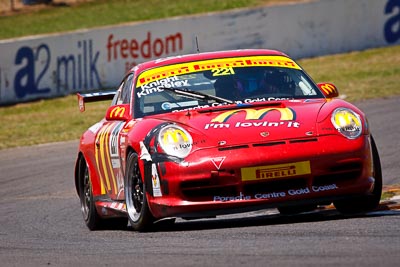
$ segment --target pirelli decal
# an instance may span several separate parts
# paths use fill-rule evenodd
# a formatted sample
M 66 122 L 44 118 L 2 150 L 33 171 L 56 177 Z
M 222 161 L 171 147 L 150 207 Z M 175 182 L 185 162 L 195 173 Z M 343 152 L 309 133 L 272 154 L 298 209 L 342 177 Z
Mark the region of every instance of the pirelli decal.
M 303 161 L 301 162 L 297 162 L 285 164 L 281 164 L 265 166 L 252 167 L 246 168 L 242 168 L 241 171 L 242 181 L 255 181 L 260 180 L 280 178 L 285 177 L 289 177 L 302 175 L 306 175 L 311 173 L 310 162 L 308 161 Z
M 120 170 L 113 170 L 117 167 L 118 168 L 119 166 L 112 162 L 118 162 L 119 158 L 118 151 L 118 137 L 119 133 L 123 126 L 124 122 L 114 122 L 106 124 L 101 128 L 97 134 L 96 139 L 95 155 L 96 163 L 99 169 L 100 182 L 101 190 L 101 194 L 116 194 L 118 190 L 116 179 L 116 173 Z
M 174 64 L 148 70 L 144 72 L 140 75 L 136 86 L 139 87 L 145 84 L 177 75 L 188 74 L 208 70 L 226 69 L 238 67 L 270 66 L 271 67 L 280 67 L 297 69 L 301 69 L 297 63 L 291 59 L 283 56 L 252 56 L 250 57 L 239 57 L 215 59 L 205 60 L 178 64 Z

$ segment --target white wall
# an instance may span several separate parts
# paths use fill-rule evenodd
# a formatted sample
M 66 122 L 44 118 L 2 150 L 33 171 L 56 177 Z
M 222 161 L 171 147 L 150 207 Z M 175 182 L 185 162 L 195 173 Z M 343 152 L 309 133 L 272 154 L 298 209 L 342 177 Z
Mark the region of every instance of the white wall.
M 236 10 L 222 13 L 213 13 L 196 16 L 184 17 L 140 23 L 127 24 L 119 26 L 79 31 L 62 34 L 39 36 L 0 41 L 0 105 L 69 94 L 76 92 L 82 92 L 117 86 L 127 70 L 134 65 L 149 59 L 196 52 L 194 37 L 198 36 L 200 51 L 207 51 L 246 48 L 268 48 L 280 50 L 295 58 L 309 57 L 391 45 L 400 44 L 400 0 L 320 0 L 304 3 Z

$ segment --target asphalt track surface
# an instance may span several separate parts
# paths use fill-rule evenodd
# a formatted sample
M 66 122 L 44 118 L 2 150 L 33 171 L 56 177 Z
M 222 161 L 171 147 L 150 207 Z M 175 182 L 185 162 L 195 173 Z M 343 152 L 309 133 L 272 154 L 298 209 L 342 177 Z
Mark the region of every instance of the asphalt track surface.
M 400 210 L 396 208 L 387 209 L 387 205 L 382 206 L 383 210 L 360 216 L 347 217 L 340 215 L 333 209 L 293 216 L 280 216 L 275 209 L 197 221 L 187 221 L 179 220 L 173 225 L 160 225 L 155 227 L 153 231 L 146 233 L 137 233 L 128 229 L 106 230 L 91 232 L 85 226 L 81 215 L 79 201 L 74 188 L 73 171 L 78 141 L 66 142 L 2 150 L 0 155 L 0 266 L 108 266 L 112 265 L 147 266 L 329 266 L 397 266 L 400 261 Z M 399 170 L 400 126 L 400 97 L 386 99 L 377 99 L 357 104 L 366 112 L 380 152 L 385 185 L 400 184 Z

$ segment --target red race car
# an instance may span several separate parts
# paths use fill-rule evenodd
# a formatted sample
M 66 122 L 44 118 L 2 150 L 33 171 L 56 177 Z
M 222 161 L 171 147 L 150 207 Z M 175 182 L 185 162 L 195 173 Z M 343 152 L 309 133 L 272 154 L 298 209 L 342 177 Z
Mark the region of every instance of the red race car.
M 87 94 L 78 94 L 79 106 L 83 112 L 86 102 L 113 99 L 104 119 L 90 127 L 81 137 L 75 170 L 75 182 L 85 223 L 91 231 L 108 225 L 129 225 L 135 230 L 144 231 L 156 221 L 165 218 L 177 218 L 192 219 L 276 207 L 283 215 L 315 210 L 317 206 L 333 204 L 341 213 L 355 213 L 373 210 L 379 204 L 382 188 L 382 179 L 379 155 L 364 114 L 355 106 L 338 98 L 337 88 L 331 83 L 316 84 L 295 61 L 283 53 L 271 50 L 237 50 L 195 54 L 161 59 L 139 64 L 128 73 L 116 91 Z

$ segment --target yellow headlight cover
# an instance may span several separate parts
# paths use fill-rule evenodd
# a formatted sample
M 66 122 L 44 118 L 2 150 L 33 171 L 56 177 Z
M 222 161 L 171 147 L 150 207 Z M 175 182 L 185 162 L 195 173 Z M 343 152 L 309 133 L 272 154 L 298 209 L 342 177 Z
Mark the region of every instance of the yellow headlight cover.
M 354 139 L 358 137 L 362 134 L 362 122 L 359 115 L 350 109 L 346 108 L 336 108 L 332 114 L 331 121 L 334 126 L 341 134 L 350 139 Z
M 158 142 L 160 146 L 164 151 L 167 154 L 181 158 L 185 157 L 189 154 L 191 150 L 193 145 L 193 141 L 191 136 L 186 130 L 179 126 L 175 125 L 167 125 L 160 130 L 158 138 Z

